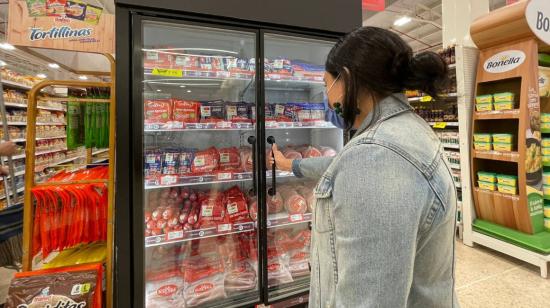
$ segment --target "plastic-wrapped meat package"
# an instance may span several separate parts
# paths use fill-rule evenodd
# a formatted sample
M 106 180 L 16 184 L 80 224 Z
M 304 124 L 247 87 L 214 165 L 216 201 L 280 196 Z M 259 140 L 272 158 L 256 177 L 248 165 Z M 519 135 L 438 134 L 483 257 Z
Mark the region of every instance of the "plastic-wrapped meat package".
M 293 278 L 309 275 L 310 274 L 309 265 L 310 255 L 309 248 L 305 249 L 293 250 L 288 252 L 289 258 L 289 269 Z
M 226 292 L 240 292 L 254 289 L 257 284 L 257 275 L 255 267 L 250 263 L 255 263 L 248 260 L 244 260 L 233 263 L 230 267 L 226 268 L 225 277 L 225 288 Z
M 251 147 L 248 147 L 244 146 L 240 148 L 240 153 L 241 169 L 246 172 L 250 172 L 253 171 L 253 160 L 252 151 Z
M 320 150 L 323 157 L 333 157 L 337 155 L 337 151 L 330 147 L 324 146 L 319 147 L 319 151 Z
M 215 123 L 224 121 L 225 117 L 225 109 L 223 103 L 213 102 L 206 102 L 201 104 L 200 112 L 201 114 L 201 123 Z
M 185 299 L 183 295 L 184 282 L 178 269 L 173 271 L 161 272 L 152 275 L 148 275 L 145 290 L 146 307 L 150 308 L 182 307 L 185 307 Z
M 185 297 L 188 308 L 217 300 L 222 299 L 226 297 L 224 286 L 224 269 L 222 259 L 216 254 L 211 254 L 207 255 L 201 255 L 186 259 L 182 264 L 182 269 L 185 286 Z
M 268 287 L 270 287 L 293 282 L 293 279 L 289 269 L 289 256 L 285 253 L 279 249 L 272 247 L 268 249 L 267 271 L 268 273 Z
M 172 104 L 170 99 L 166 99 L 164 100 L 160 99 L 158 100 L 146 100 L 144 108 L 145 115 L 144 119 L 145 123 L 166 123 L 170 121 L 172 116 Z
M 257 203 L 257 197 L 255 196 L 251 197 L 249 197 L 248 204 L 250 218 L 254 221 L 257 221 L 258 210 Z
M 282 212 L 284 208 L 284 201 L 279 191 L 277 191 L 277 193 L 273 196 L 271 196 L 267 195 L 266 197 L 267 201 L 268 213 L 273 214 Z
M 303 158 L 301 153 L 290 147 L 286 147 L 282 152 L 286 159 L 301 159 Z
M 320 151 L 316 148 L 312 146 L 308 146 L 300 149 L 299 149 L 303 158 L 321 157 L 322 155 L 321 151 Z
M 305 186 L 301 186 L 297 188 L 298 193 L 299 193 L 303 196 L 306 201 L 308 209 L 307 212 L 313 213 L 313 210 L 316 202 L 314 194 L 312 188 Z
M 178 170 L 179 156 L 180 155 L 179 150 L 175 149 L 165 149 L 162 154 L 162 174 L 165 175 L 169 175 L 176 174 Z
M 173 120 L 185 123 L 195 123 L 199 122 L 200 118 L 200 103 L 195 101 L 187 101 L 185 100 L 173 99 Z
M 248 103 L 241 102 L 243 103 L 233 103 L 225 105 L 225 112 L 226 120 L 236 123 L 251 123 L 252 121 L 250 116 L 249 107 Z
M 230 265 L 234 263 L 242 260 L 247 257 L 244 251 L 242 251 L 239 239 L 236 235 L 233 236 L 230 235 L 226 236 L 218 237 L 217 246 L 218 252 L 221 257 L 222 258 L 226 268 Z
M 219 153 L 215 147 L 212 147 L 203 151 L 199 151 L 195 153 L 191 168 L 192 173 L 199 174 L 204 173 L 208 173 L 212 172 L 218 168 L 219 160 Z
M 237 185 L 225 191 L 226 201 L 226 207 L 227 215 L 229 216 L 229 220 L 233 222 L 236 221 L 243 220 L 249 217 L 249 213 L 248 206 L 246 199 L 244 195 Z
M 225 205 L 224 194 L 217 192 L 212 192 L 208 197 L 204 198 L 200 201 L 200 218 L 201 222 L 204 221 L 212 221 L 219 222 L 224 220 L 225 212 L 224 203 Z
M 145 156 L 145 160 L 144 175 L 146 179 L 154 178 L 161 175 L 162 173 L 162 154 L 160 151 L 154 150 L 149 150 L 151 151 L 146 151 Z
M 303 214 L 307 212 L 308 207 L 306 199 L 295 190 L 291 188 L 285 188 L 287 189 L 280 188 L 279 190 L 284 201 L 284 207 L 290 215 L 299 214 Z
M 191 149 L 182 149 L 179 154 L 178 157 L 178 165 L 177 174 L 182 175 L 186 175 L 191 173 L 192 164 L 194 159 L 194 154 L 195 150 Z
M 289 242 L 290 244 L 291 245 L 287 247 L 291 250 L 294 249 L 302 249 L 309 248 L 311 244 L 311 231 L 307 229 L 306 229 L 299 232 L 292 237 Z
M 236 147 L 231 147 L 227 148 L 223 148 L 219 150 L 219 169 L 223 171 L 240 171 L 241 165 L 241 157 L 239 151 Z

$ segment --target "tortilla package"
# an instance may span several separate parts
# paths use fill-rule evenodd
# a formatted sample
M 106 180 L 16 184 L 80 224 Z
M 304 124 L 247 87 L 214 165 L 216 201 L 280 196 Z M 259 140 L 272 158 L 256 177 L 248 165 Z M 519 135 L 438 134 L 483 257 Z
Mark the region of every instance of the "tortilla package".
M 102 264 L 98 263 L 78 266 L 32 271 L 28 272 L 16 273 L 14 278 L 11 282 L 6 303 L 6 308 L 30 308 L 59 307 L 102 308 Z

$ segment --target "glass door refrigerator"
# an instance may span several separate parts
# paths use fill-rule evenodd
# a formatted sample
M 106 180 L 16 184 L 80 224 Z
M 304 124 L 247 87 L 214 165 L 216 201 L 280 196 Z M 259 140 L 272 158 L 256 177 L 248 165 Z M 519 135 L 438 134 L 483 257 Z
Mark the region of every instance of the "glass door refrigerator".
M 309 261 L 314 179 L 298 179 L 292 173 L 280 171 L 269 162 L 273 142 L 290 158 L 331 157 L 343 146 L 343 132 L 325 120 L 323 72 L 326 56 L 339 36 L 335 33 L 268 28 L 246 23 L 229 23 L 214 19 L 150 15 L 142 11 L 126 15 L 117 13 L 117 29 L 124 28 L 130 32 L 126 42 L 117 45 L 117 187 L 116 240 L 116 305 L 120 307 L 241 307 L 277 303 L 289 306 L 307 301 L 309 286 Z

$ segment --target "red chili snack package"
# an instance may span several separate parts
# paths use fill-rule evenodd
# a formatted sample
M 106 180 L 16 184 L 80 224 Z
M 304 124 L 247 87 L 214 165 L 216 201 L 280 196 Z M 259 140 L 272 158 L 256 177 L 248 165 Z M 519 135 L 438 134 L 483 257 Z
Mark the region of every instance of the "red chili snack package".
M 199 174 L 204 173 L 208 173 L 212 172 L 218 168 L 219 160 L 219 153 L 215 147 L 212 147 L 203 151 L 199 151 L 195 153 L 192 165 L 191 166 L 192 173 Z
M 175 99 L 173 99 L 173 120 L 186 123 L 198 123 L 200 119 L 200 103 L 195 101 L 190 101 Z
M 69 307 L 102 308 L 102 263 L 84 265 L 16 273 L 14 278 L 11 282 L 6 301 L 6 307 L 12 308 L 35 307 Z
M 239 149 L 235 147 L 231 147 L 229 148 L 223 148 L 219 150 L 220 161 L 219 162 L 219 169 L 223 171 L 241 171 L 241 161 L 240 156 Z
M 146 100 L 144 108 L 145 116 L 145 123 L 166 123 L 170 121 L 172 117 L 172 104 L 170 99 L 160 99 L 156 100 Z

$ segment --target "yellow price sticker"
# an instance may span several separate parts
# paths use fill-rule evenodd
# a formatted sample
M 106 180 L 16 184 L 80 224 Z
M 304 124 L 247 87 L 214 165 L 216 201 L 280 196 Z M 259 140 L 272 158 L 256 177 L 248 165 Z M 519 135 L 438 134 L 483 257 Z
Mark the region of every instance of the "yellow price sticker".
M 445 129 L 447 125 L 447 122 L 437 122 L 432 126 L 435 128 L 441 129 Z
M 420 101 L 423 102 L 430 102 L 434 99 L 430 96 L 424 96 L 420 98 Z
M 168 77 L 179 77 L 179 78 L 183 77 L 183 71 L 180 69 L 168 69 L 154 68 L 152 71 L 152 75 Z

